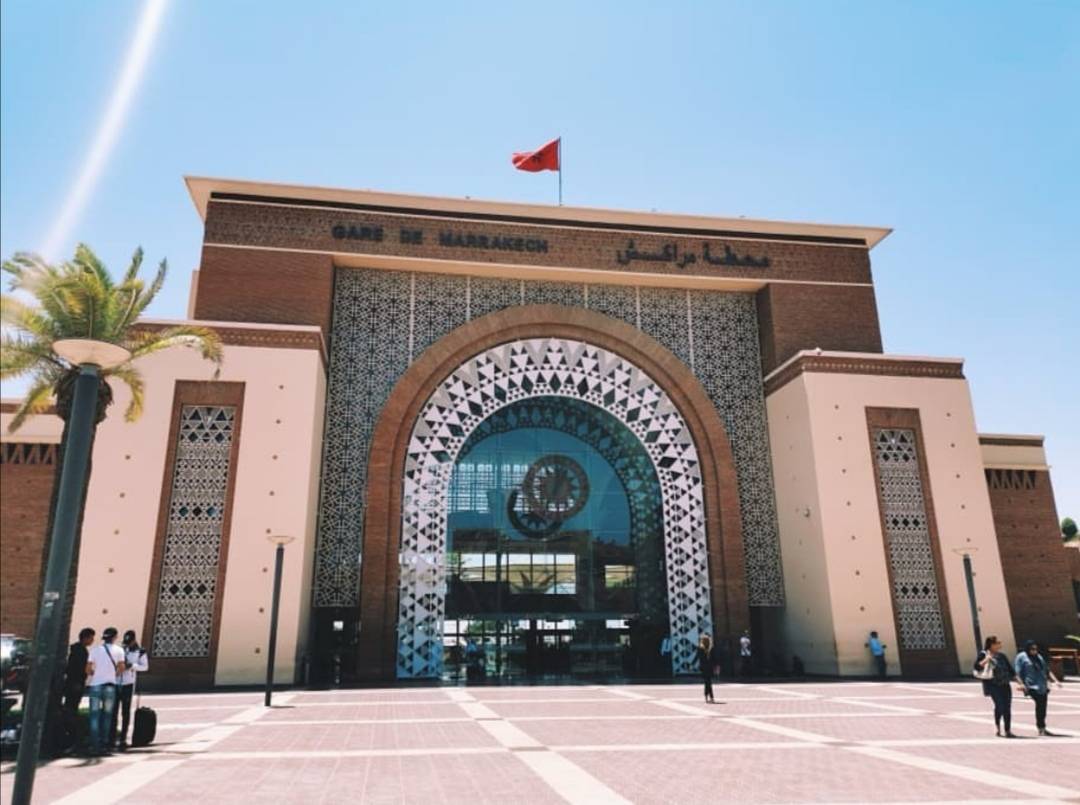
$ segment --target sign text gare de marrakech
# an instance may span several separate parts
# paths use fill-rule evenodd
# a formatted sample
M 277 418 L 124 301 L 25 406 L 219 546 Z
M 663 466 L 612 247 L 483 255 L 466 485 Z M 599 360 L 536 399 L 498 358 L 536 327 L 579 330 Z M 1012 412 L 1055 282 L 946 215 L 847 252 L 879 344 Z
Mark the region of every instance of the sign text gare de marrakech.
M 629 266 L 634 263 L 664 264 L 668 268 L 685 269 L 699 262 L 713 266 L 766 269 L 770 266 L 770 257 L 738 253 L 728 245 L 715 246 L 701 241 L 699 250 L 695 244 L 671 242 L 650 250 L 636 248 L 634 239 L 630 237 L 622 249 L 615 250 L 614 259 L 619 266 Z M 458 249 L 546 254 L 550 251 L 548 238 L 468 232 L 443 228 L 433 234 L 421 228 L 401 227 L 396 230 L 397 243 L 418 246 L 430 245 L 442 250 Z M 394 240 L 394 229 L 374 224 L 352 225 L 339 223 L 331 226 L 330 233 L 335 240 L 361 241 L 383 243 Z

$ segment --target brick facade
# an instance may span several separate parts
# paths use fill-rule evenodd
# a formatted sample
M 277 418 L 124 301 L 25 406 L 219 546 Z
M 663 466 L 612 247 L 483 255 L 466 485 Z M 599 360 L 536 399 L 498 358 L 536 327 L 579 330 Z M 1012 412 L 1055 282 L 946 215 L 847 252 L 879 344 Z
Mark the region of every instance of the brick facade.
M 766 374 L 801 348 L 881 353 L 882 343 L 870 269 L 869 250 L 865 243 L 800 241 L 797 235 L 782 236 L 641 226 L 631 229 L 614 229 L 583 221 L 541 222 L 530 220 L 464 220 L 435 213 L 362 210 L 314 205 L 211 199 L 207 207 L 205 238 L 194 307 L 195 317 L 215 321 L 238 321 L 319 325 L 328 334 L 332 303 L 334 254 L 353 260 L 408 258 L 443 263 L 454 270 L 454 263 L 586 270 L 620 283 L 647 274 L 660 284 L 698 281 L 727 280 L 757 289 L 763 365 Z M 449 233 L 486 239 L 487 246 L 440 246 L 440 236 Z M 716 262 L 729 252 L 739 259 L 758 261 L 758 265 L 706 263 L 705 249 Z M 403 242 L 403 232 L 422 232 L 420 242 Z M 625 260 L 630 246 L 647 259 Z M 358 237 L 334 237 L 341 227 Z M 666 247 L 673 259 L 659 259 Z M 689 253 L 696 259 L 680 266 Z M 496 239 L 504 248 L 491 248 Z
M 818 348 L 834 351 L 882 353 L 882 343 L 874 290 L 870 285 L 804 285 L 770 284 L 757 293 L 763 372 L 767 374 L 799 351 Z M 869 256 L 864 252 L 864 256 L 869 266 Z
M 204 246 L 193 313 L 195 318 L 210 321 L 226 321 L 319 326 L 328 334 L 332 307 L 333 277 L 334 267 L 331 258 L 326 255 L 225 248 Z
M 32 638 L 35 629 L 43 566 L 46 555 L 48 513 L 54 480 L 58 445 L 32 442 L 5 442 L 0 447 L 0 482 L 3 504 L 0 508 L 0 586 L 0 631 Z
M 997 538 L 1017 642 L 1034 639 L 1044 646 L 1064 645 L 1065 634 L 1075 634 L 1079 627 L 1073 589 L 1080 552 L 1063 546 L 1049 473 L 1045 470 L 1025 469 L 986 469 L 986 475 Z

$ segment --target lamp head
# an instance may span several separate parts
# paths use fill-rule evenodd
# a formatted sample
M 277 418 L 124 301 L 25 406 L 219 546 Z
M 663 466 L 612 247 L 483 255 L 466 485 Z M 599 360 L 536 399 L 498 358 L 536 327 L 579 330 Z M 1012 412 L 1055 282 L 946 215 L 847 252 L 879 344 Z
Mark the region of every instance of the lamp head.
M 75 366 L 80 366 L 89 364 L 98 366 L 102 369 L 112 369 L 125 363 L 131 359 L 131 354 L 127 349 L 115 344 L 89 339 L 62 339 L 53 342 L 52 349 L 57 355 Z
M 279 546 L 284 546 L 294 541 L 295 537 L 287 535 L 267 535 L 267 540 L 273 544 Z

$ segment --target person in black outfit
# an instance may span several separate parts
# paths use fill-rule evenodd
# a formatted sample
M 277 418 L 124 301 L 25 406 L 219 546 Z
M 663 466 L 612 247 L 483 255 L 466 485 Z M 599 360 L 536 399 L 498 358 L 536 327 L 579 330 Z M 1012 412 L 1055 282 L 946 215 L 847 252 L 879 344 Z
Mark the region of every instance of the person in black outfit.
M 93 628 L 83 628 L 79 633 L 79 640 L 71 645 L 65 670 L 64 686 L 63 690 L 64 694 L 62 709 L 62 724 L 70 743 L 77 743 L 81 740 L 83 731 L 80 727 L 79 707 L 85 692 L 89 647 L 93 644 L 96 633 Z
M 131 719 L 131 705 L 138 673 L 148 670 L 148 663 L 145 650 L 137 643 L 135 630 L 128 630 L 123 634 L 122 647 L 125 653 L 125 668 L 117 689 L 117 705 L 113 712 L 109 736 L 109 745 L 122 750 L 127 750 L 127 737 Z M 121 726 L 118 732 L 118 720 Z
M 706 703 L 715 703 L 712 684 L 714 666 L 717 660 L 712 638 L 708 635 L 701 635 L 697 649 L 697 657 L 700 671 L 703 678 L 705 699 Z
M 1002 722 L 1004 726 L 1004 738 L 1017 738 L 1011 731 L 1011 715 L 1012 693 L 1009 682 L 1018 680 L 1012 664 L 1005 655 L 1001 653 L 1002 644 L 996 636 L 990 636 L 985 639 L 984 648 L 976 659 L 973 667 L 973 671 L 982 671 L 989 665 L 992 669 L 992 678 L 982 680 L 983 694 L 993 700 L 994 708 L 994 718 L 998 737 L 1002 737 Z M 1018 683 L 1019 689 L 1024 689 Z

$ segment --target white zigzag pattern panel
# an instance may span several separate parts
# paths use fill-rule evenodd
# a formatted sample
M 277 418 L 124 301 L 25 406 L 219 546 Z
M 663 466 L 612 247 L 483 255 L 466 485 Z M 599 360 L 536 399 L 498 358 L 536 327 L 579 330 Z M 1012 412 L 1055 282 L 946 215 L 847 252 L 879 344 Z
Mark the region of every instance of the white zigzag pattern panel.
M 153 654 L 158 657 L 201 658 L 210 654 L 225 507 L 235 416 L 235 407 L 184 405 L 181 414 L 168 519 L 155 619 Z
M 449 487 L 457 455 L 473 429 L 501 407 L 540 395 L 579 398 L 616 416 L 641 440 L 655 467 L 661 486 L 673 669 L 676 674 L 694 671 L 696 640 L 701 633 L 713 634 L 702 481 L 697 451 L 685 420 L 664 391 L 643 371 L 616 354 L 584 342 L 559 339 L 529 339 L 502 344 L 468 360 L 443 381 L 423 407 L 411 434 L 406 457 L 403 501 L 397 671 L 398 678 L 438 677 L 442 669 L 442 631 L 446 593 L 446 548 Z

